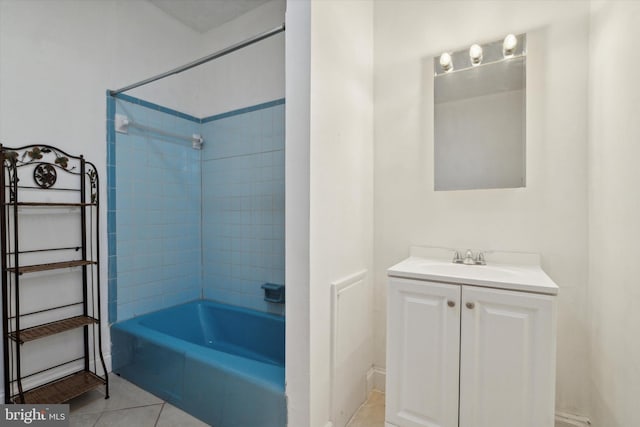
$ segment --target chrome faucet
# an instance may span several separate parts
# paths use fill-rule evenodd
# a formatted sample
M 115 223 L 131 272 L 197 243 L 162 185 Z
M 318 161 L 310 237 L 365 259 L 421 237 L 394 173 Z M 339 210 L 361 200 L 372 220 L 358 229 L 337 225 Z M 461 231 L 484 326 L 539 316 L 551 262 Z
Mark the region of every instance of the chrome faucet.
M 484 258 L 484 253 L 480 251 L 474 256 L 473 252 L 468 248 L 463 259 L 458 251 L 454 251 L 454 256 L 452 262 L 455 263 L 469 265 L 486 265 L 485 256 Z
M 478 251 L 475 261 L 476 265 L 486 265 L 486 263 L 484 254 L 485 253 L 480 251 L 479 253 Z
M 476 263 L 473 253 L 470 249 L 468 249 L 465 254 L 465 257 L 463 261 L 463 264 L 468 265 L 475 265 Z

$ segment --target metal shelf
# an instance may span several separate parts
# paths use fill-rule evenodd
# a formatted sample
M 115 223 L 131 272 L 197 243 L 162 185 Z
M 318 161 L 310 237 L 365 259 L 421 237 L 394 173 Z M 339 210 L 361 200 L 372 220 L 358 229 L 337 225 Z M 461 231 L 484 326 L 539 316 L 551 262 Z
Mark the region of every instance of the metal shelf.
M 100 386 L 105 385 L 105 398 L 109 398 L 109 382 L 102 347 L 100 271 L 100 242 L 99 179 L 96 167 L 81 156 L 73 156 L 53 146 L 39 144 L 13 148 L 0 146 L 0 224 L 2 292 L 4 403 L 30 403 L 47 404 L 62 403 Z M 83 353 L 81 357 L 59 364 L 46 360 L 47 350 L 61 339 L 64 346 L 82 343 Z M 67 221 L 59 222 L 61 215 L 47 215 L 46 221 L 30 222 L 28 231 L 21 221 L 21 215 L 44 214 L 47 209 L 73 209 L 73 225 Z M 43 249 L 36 248 L 44 243 L 48 247 L 49 234 L 45 232 L 59 233 L 79 232 L 79 243 L 72 247 L 65 246 Z M 74 281 L 67 283 L 51 279 L 51 273 L 38 275 L 22 283 L 23 273 L 45 272 L 75 267 L 71 274 L 81 281 L 82 287 Z M 42 286 L 49 292 L 61 293 L 77 302 L 70 303 L 32 293 L 34 286 Z M 60 191 L 73 191 L 78 193 L 72 198 L 56 198 Z M 33 366 L 33 352 L 45 356 L 38 366 Z M 53 251 L 67 251 L 74 250 L 74 255 L 53 255 Z M 73 370 L 83 369 L 71 375 L 65 366 L 74 362 Z M 34 228 L 43 228 L 42 240 Z M 24 321 L 26 317 L 36 315 L 38 320 Z M 57 335 L 70 330 L 81 330 L 71 334 Z M 31 384 L 23 388 L 26 377 Z M 22 254 L 30 254 L 27 259 Z
M 86 316 L 77 316 L 45 324 L 24 329 L 19 331 L 11 332 L 9 335 L 10 338 L 22 344 L 26 342 L 42 338 L 91 324 L 98 323 L 98 320 L 92 317 Z
M 28 273 L 51 270 L 82 266 L 94 264 L 98 263 L 94 261 L 82 260 L 75 260 L 73 261 L 67 261 L 51 263 L 32 265 L 23 266 L 15 267 L 8 267 L 7 270 L 14 273 L 16 272 L 19 274 Z
M 95 206 L 98 204 L 94 203 L 78 203 L 56 202 L 18 202 L 16 203 L 9 203 L 6 205 L 10 206 L 15 205 L 19 206 L 42 207 L 74 207 Z
M 24 399 L 21 399 L 20 395 L 16 395 L 11 398 L 12 403 L 51 404 L 56 404 L 63 403 L 105 384 L 105 380 L 90 372 L 85 371 L 81 371 L 76 373 L 49 383 L 24 392 Z

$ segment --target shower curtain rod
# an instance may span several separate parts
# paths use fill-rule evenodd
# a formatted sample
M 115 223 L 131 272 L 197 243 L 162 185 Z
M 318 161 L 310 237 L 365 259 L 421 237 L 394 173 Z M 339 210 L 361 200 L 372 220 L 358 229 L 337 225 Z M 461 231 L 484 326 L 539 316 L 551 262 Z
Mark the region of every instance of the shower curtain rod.
M 109 90 L 109 95 L 113 96 L 164 78 L 190 69 L 205 63 L 221 57 L 238 50 L 285 31 L 285 24 L 282 25 L 270 30 L 252 37 L 228 47 L 206 56 L 186 64 L 163 73 L 115 90 Z

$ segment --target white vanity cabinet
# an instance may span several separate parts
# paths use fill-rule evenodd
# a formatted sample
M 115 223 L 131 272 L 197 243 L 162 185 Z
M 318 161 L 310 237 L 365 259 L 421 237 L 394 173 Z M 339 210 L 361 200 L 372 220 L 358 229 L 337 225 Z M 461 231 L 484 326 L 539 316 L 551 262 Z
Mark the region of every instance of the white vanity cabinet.
M 396 278 L 390 278 L 387 308 L 387 363 L 386 386 L 386 420 L 397 427 L 449 427 L 458 425 L 460 334 L 460 310 L 461 286 Z
M 555 400 L 555 297 L 551 296 L 469 286 L 462 286 L 460 382 L 460 426 L 489 427 L 553 427 Z
M 422 262 L 425 274 L 411 269 L 422 261 L 412 258 L 401 263 L 389 269 L 387 324 L 386 427 L 554 427 L 555 386 L 556 286 L 538 267 L 527 266 L 511 276 L 508 284 L 505 280 L 490 283 L 491 267 L 481 270 L 484 266 L 454 266 L 436 267 L 434 262 Z M 523 290 L 536 284 L 529 280 L 538 278 L 544 282 L 538 292 Z M 537 277 L 521 277 L 527 270 L 536 271 Z M 476 278 L 459 276 L 476 273 Z

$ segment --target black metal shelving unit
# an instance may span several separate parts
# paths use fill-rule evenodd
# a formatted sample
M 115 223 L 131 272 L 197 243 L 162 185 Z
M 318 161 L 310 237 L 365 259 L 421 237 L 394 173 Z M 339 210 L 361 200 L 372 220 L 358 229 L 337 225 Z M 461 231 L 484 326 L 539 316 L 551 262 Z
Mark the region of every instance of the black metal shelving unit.
M 2 259 L 2 287 L 3 359 L 5 403 L 30 403 L 47 404 L 62 403 L 101 386 L 105 386 L 105 398 L 109 397 L 108 377 L 102 349 L 100 284 L 99 205 L 99 182 L 96 167 L 81 156 L 73 156 L 55 147 L 47 145 L 34 145 L 12 148 L 0 145 L 0 188 Z M 51 346 L 62 341 L 64 347 L 74 348 L 75 341 L 82 354 L 64 355 L 62 362 L 53 356 L 59 349 L 49 351 Z M 37 298 L 31 286 L 43 286 L 56 298 Z M 38 360 L 38 366 L 25 366 L 34 361 L 32 353 L 51 356 L 51 360 Z M 65 242 L 57 247 L 41 247 L 43 240 Z M 56 226 L 56 220 L 61 220 L 62 226 Z

